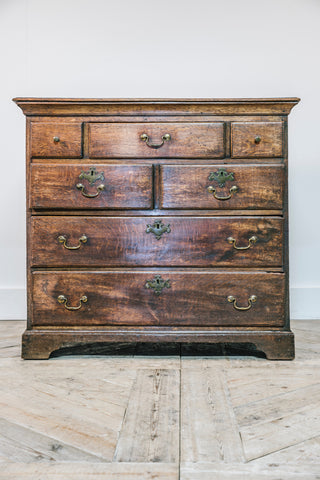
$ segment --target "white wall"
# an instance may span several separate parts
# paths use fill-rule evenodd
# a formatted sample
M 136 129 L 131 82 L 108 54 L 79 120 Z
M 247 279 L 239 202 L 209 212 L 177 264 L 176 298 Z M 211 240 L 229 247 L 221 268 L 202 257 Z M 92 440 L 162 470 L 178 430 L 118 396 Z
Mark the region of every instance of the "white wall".
M 299 96 L 303 100 L 292 112 L 289 123 L 290 201 L 290 218 L 291 304 L 292 318 L 320 318 L 320 229 L 319 220 L 320 126 L 319 122 L 320 100 L 320 69 L 319 60 L 320 38 L 320 0 L 312 0 L 61 0 L 0 0 L 0 37 L 1 53 L 0 98 L 1 145 L 0 202 L 0 319 L 25 318 L 25 237 L 24 118 L 22 112 L 10 101 L 13 96 L 94 97 L 260 97 Z

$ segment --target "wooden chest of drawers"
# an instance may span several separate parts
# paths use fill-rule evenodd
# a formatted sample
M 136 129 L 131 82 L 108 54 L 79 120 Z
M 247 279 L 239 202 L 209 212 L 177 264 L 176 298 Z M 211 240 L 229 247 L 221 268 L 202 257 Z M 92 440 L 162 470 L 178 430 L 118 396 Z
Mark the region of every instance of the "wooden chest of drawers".
M 291 359 L 294 355 L 294 340 L 289 323 L 288 266 L 287 116 L 299 99 L 178 100 L 32 99 L 19 97 L 16 101 L 27 117 L 28 326 L 23 336 L 22 356 L 27 359 L 48 358 L 53 351 L 63 347 L 100 342 L 229 342 L 253 344 L 270 359 Z

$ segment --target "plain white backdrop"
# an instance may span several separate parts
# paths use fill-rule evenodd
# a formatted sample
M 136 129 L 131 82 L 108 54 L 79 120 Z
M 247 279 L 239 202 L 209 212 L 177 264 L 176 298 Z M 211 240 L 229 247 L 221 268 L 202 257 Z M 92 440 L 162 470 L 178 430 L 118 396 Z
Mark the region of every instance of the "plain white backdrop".
M 0 106 L 1 169 L 0 174 L 0 319 L 26 319 L 25 289 L 25 117 L 11 99 L 16 96 L 55 97 L 279 97 L 299 96 L 302 100 L 289 116 L 289 174 L 291 318 L 320 318 L 320 101 L 320 27 L 320 0 L 27 0 L 0 0 L 0 43 L 1 47 Z

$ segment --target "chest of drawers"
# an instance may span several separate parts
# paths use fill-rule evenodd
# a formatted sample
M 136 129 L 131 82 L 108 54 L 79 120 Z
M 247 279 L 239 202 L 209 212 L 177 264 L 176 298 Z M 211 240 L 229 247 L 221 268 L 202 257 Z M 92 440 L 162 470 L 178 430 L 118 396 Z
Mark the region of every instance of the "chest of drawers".
M 18 98 L 14 100 L 27 116 L 27 237 L 28 322 L 22 344 L 22 357 L 27 359 L 48 358 L 53 351 L 70 346 L 103 342 L 186 342 L 252 344 L 270 359 L 291 359 L 294 355 L 294 338 L 289 326 L 288 263 L 287 118 L 298 99 L 160 100 L 55 99 Z

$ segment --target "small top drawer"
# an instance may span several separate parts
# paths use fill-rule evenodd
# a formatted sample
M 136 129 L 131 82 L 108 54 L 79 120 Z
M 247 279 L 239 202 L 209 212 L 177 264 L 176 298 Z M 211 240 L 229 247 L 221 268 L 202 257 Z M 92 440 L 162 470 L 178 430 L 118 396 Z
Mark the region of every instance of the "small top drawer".
M 235 158 L 281 157 L 283 154 L 283 122 L 236 122 L 231 124 L 231 156 Z
M 225 154 L 225 132 L 224 123 L 219 122 L 207 123 L 202 122 L 192 123 L 175 123 L 169 122 L 157 123 L 150 122 L 146 123 L 89 123 L 89 157 L 94 158 L 210 158 L 223 158 Z
M 70 158 L 77 158 L 82 156 L 82 132 L 81 123 L 74 124 L 60 123 L 44 123 L 33 122 L 31 125 L 31 157 L 48 157 L 57 158 L 61 157 Z

